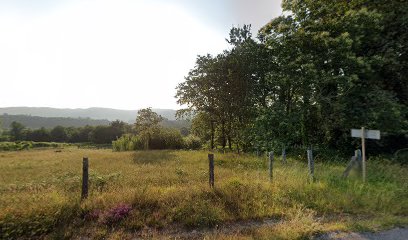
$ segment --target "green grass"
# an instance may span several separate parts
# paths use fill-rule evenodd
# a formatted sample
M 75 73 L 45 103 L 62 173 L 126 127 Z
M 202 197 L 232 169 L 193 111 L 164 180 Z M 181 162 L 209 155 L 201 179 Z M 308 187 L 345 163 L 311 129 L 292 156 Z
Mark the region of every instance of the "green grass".
M 32 237 L 49 238 L 68 238 L 86 236 L 94 238 L 130 238 L 135 231 L 147 229 L 201 228 L 227 224 L 232 222 L 271 218 L 280 222 L 272 226 L 263 226 L 242 232 L 219 235 L 208 234 L 208 238 L 304 239 L 322 231 L 341 230 L 370 230 L 408 224 L 408 170 L 385 160 L 368 160 L 368 181 L 364 185 L 356 175 L 345 180 L 340 177 L 347 163 L 315 163 L 316 182 L 309 182 L 307 172 L 307 163 L 289 158 L 286 166 L 276 160 L 273 183 L 269 183 L 266 157 L 258 158 L 251 155 L 223 154 L 215 153 L 215 190 L 208 187 L 208 168 L 207 151 L 166 151 L 114 152 L 107 150 L 65 148 L 59 153 L 51 149 L 13 152 L 0 152 L 0 238 Z M 82 156 L 89 156 L 90 178 L 90 194 L 87 200 L 80 202 Z M 128 205 L 131 210 L 118 217 L 113 212 Z

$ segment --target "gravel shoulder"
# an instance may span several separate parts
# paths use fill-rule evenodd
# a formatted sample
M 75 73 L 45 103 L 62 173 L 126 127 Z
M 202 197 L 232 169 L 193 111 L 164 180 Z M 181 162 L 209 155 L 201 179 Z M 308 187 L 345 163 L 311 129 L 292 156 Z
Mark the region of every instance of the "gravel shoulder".
M 335 232 L 327 233 L 316 238 L 314 239 L 319 240 L 408 240 L 408 228 L 396 228 L 388 230 L 377 232 L 373 232 L 357 233 L 353 232 L 349 233 L 343 232 Z

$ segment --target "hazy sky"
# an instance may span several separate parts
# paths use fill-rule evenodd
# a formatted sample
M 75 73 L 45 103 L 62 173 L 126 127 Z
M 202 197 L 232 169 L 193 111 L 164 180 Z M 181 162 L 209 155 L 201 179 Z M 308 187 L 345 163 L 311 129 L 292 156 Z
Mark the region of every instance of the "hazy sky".
M 156 108 L 179 108 L 174 97 L 175 88 L 193 66 L 197 55 L 209 53 L 216 54 L 227 47 L 225 40 L 232 25 L 252 24 L 255 30 L 281 13 L 280 0 L 131 0 L 35 0 L 0 0 L 0 107 L 19 106 L 42 106 L 66 108 L 108 107 L 122 109 L 136 109 L 150 106 Z

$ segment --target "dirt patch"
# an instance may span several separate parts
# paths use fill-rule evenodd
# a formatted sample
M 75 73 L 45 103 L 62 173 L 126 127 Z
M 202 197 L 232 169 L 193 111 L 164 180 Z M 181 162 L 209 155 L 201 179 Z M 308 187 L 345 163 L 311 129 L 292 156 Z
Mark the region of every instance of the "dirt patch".
M 394 228 L 394 229 L 383 231 L 370 233 L 368 232 L 362 233 L 358 233 L 350 232 L 352 233 L 340 232 L 334 232 L 325 234 L 314 239 L 317 240 L 407 240 L 408 238 L 408 228 Z

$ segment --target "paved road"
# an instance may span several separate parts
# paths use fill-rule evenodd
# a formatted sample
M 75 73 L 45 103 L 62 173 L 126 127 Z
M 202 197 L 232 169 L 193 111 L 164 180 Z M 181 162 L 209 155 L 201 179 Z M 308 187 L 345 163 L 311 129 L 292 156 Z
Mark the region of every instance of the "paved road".
M 325 234 L 315 239 L 318 240 L 408 240 L 408 228 L 395 228 L 390 230 L 373 233 L 354 233 L 334 232 Z

